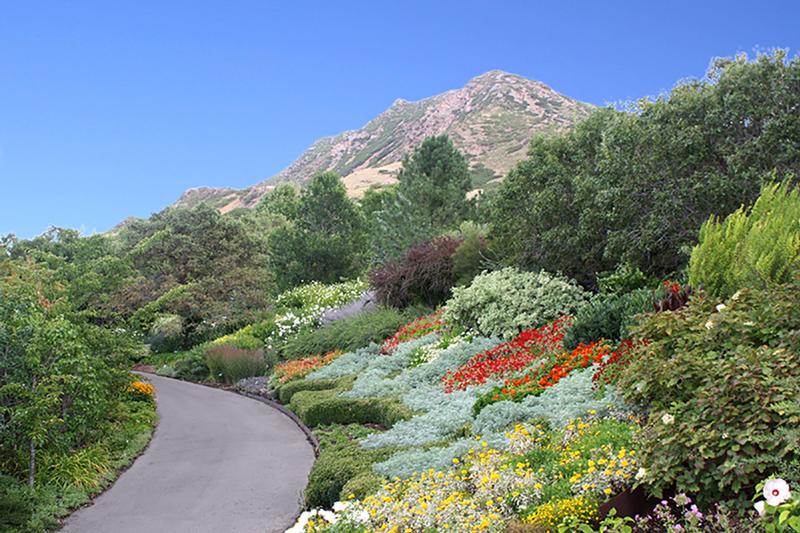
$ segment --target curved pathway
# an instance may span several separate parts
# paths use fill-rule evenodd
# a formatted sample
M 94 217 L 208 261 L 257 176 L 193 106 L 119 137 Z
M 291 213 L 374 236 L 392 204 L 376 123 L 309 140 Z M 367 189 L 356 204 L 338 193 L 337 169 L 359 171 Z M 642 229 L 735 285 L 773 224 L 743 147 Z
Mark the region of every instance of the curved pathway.
M 301 498 L 314 458 L 313 451 L 304 434 L 287 416 L 257 401 L 225 391 L 162 377 L 147 375 L 156 387 L 160 422 L 149 448 L 118 480 L 109 490 L 98 497 L 92 505 L 76 512 L 66 522 L 61 533 L 124 533 L 159 532 L 180 533 L 228 532 L 245 533 L 282 532 L 292 524 L 301 504 Z

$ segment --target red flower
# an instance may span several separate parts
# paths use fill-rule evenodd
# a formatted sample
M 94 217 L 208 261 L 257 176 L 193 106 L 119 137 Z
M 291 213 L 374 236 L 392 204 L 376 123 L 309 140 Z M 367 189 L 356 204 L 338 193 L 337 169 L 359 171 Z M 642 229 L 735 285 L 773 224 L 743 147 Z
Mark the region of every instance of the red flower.
M 523 332 L 510 342 L 502 344 L 492 349 L 480 353 L 474 356 L 465 364 L 454 371 L 450 371 L 442 377 L 446 392 L 462 390 L 471 385 L 483 384 L 491 378 L 498 377 L 522 370 L 535 361 L 563 349 L 564 328 L 572 322 L 568 316 L 537 329 L 528 330 Z
M 441 309 L 432 314 L 420 317 L 408 324 L 403 326 L 391 337 L 385 340 L 381 347 L 381 353 L 389 355 L 396 350 L 400 343 L 404 342 L 441 330 L 444 325 L 444 321 L 440 319 L 443 312 Z

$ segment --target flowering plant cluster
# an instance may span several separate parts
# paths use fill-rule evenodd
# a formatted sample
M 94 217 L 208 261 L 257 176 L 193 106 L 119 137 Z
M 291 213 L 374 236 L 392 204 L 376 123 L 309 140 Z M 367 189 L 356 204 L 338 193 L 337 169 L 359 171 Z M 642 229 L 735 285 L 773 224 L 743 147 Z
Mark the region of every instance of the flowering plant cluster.
M 358 280 L 329 285 L 315 281 L 281 293 L 276 300 L 276 307 L 284 309 L 274 319 L 274 329 L 266 340 L 267 349 L 275 348 L 304 327 L 314 327 L 318 326 L 323 315 L 328 311 L 342 306 L 357 300 L 368 287 L 365 281 Z
M 134 399 L 146 401 L 154 401 L 155 397 L 155 386 L 152 384 L 139 381 L 134 381 L 127 387 L 127 392 L 132 395 Z
M 314 281 L 283 292 L 277 298 L 275 303 L 277 307 L 296 309 L 308 307 L 333 308 L 345 305 L 358 299 L 368 288 L 368 284 L 361 280 L 355 280 L 340 283 L 327 285 L 318 281 Z
M 765 499 L 756 501 L 754 506 L 763 520 L 763 524 L 767 533 L 790 531 L 800 532 L 800 500 L 792 494 L 789 484 L 785 480 L 778 478 L 773 478 L 761 482 L 757 487 Z
M 401 343 L 433 333 L 441 331 L 445 323 L 442 319 L 443 310 L 441 309 L 434 313 L 420 317 L 403 326 L 391 337 L 385 340 L 381 347 L 381 353 L 386 354 L 390 354 L 394 352 Z
M 408 368 L 414 368 L 422 364 L 433 362 L 447 349 L 465 346 L 469 345 L 474 339 L 471 334 L 462 334 L 456 335 L 451 334 L 443 336 L 437 343 L 426 344 L 414 349 L 408 364 Z
M 565 521 L 569 519 L 581 524 L 592 523 L 598 517 L 597 503 L 586 496 L 573 497 L 553 500 L 540 506 L 532 513 L 525 518 L 524 522 L 535 526 L 537 531 L 552 531 Z
M 476 355 L 456 370 L 447 372 L 442 379 L 446 391 L 463 390 L 472 385 L 480 385 L 486 383 L 489 379 L 499 377 L 522 370 L 541 358 L 563 350 L 564 329 L 570 325 L 570 317 L 563 317 L 550 324 L 534 329 L 524 331 L 511 341 Z
M 337 350 L 319 356 L 315 356 L 294 360 L 285 361 L 275 366 L 270 382 L 274 386 L 282 385 L 290 381 L 303 378 L 315 370 L 328 364 L 343 354 L 343 352 Z
M 624 446 L 615 452 L 608 444 L 591 451 L 593 459 L 589 459 L 584 468 L 575 471 L 569 479 L 573 492 L 579 494 L 594 495 L 607 498 L 628 488 L 639 472 L 639 468 L 635 450 L 627 450 Z
M 630 487 L 635 466 L 634 451 L 629 448 L 631 436 L 628 422 L 591 416 L 586 420 L 573 420 L 564 431 L 549 430 L 545 424 L 518 424 L 506 435 L 506 447 L 491 446 L 487 441 L 477 437 L 472 448 L 461 457 L 453 459 L 450 467 L 414 473 L 403 479 L 397 478 L 387 483 L 375 494 L 339 507 L 334 516 L 317 521 L 303 531 L 339 531 L 338 526 L 346 524 L 354 531 L 453 531 L 464 532 L 505 531 L 512 520 L 521 520 L 543 531 L 554 531 L 566 519 L 590 524 L 598 515 L 598 505 L 612 494 Z M 590 481 L 596 488 L 586 489 L 572 482 L 578 475 L 587 480 L 593 476 L 592 467 L 609 473 Z
M 653 295 L 653 307 L 656 312 L 666 311 L 670 310 L 674 311 L 686 305 L 692 293 L 691 287 L 687 286 L 682 286 L 678 283 L 668 280 L 663 282 L 660 290 L 656 290 Z
M 624 339 L 619 344 L 615 350 L 603 361 L 600 362 L 592 378 L 594 384 L 596 388 L 606 385 L 615 384 L 619 378 L 621 373 L 634 357 L 636 348 L 647 344 L 648 340 L 638 340 Z
M 595 363 L 599 363 L 609 356 L 610 348 L 602 342 L 592 342 L 586 345 L 581 344 L 571 352 L 564 352 L 548 359 L 520 377 L 505 380 L 502 386 L 495 387 L 476 402 L 476 411 L 479 412 L 482 407 L 494 402 L 507 400 L 512 401 L 520 401 L 526 397 L 539 395 L 547 388 L 553 386 L 576 369 L 585 368 Z

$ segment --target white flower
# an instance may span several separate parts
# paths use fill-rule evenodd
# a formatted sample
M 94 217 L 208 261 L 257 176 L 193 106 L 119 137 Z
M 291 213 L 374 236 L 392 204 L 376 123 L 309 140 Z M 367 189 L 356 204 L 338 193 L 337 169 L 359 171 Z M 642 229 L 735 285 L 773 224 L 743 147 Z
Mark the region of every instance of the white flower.
M 673 424 L 675 420 L 674 416 L 668 413 L 665 413 L 661 418 L 662 422 L 666 425 L 671 425 Z
M 768 504 L 772 506 L 778 506 L 791 498 L 791 494 L 788 483 L 784 480 L 779 478 L 768 480 L 765 484 L 763 491 L 764 496 Z
M 333 524 L 337 522 L 337 517 L 333 512 L 325 510 L 320 510 L 319 513 L 320 516 L 329 523 Z
M 338 512 L 340 512 L 344 510 L 349 506 L 349 502 L 347 502 L 338 501 L 333 504 L 333 511 Z
M 727 307 L 725 304 L 721 303 L 716 306 L 716 310 L 719 312 L 721 312 L 728 308 Z
M 765 512 L 765 501 L 762 500 L 755 502 L 754 507 L 760 516 L 764 516 Z
M 645 478 L 647 474 L 647 472 L 645 468 L 640 467 L 637 472 L 635 476 L 635 480 L 639 481 Z
M 705 323 L 705 327 L 707 330 L 711 330 L 715 325 L 713 321 L 711 320 L 709 320 Z

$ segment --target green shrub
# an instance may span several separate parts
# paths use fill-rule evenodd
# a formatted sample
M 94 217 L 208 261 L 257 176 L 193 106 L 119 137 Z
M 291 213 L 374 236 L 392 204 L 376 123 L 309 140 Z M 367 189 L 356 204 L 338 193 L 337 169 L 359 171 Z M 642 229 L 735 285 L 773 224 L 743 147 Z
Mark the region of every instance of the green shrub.
M 0 474 L 0 531 L 8 532 L 25 531 L 31 517 L 35 513 L 38 502 L 35 492 L 22 483 L 9 476 Z
M 243 350 L 256 351 L 264 348 L 264 341 L 254 335 L 254 326 L 250 325 L 237 331 L 221 337 L 209 342 L 207 346 L 217 346 L 230 345 Z
M 303 379 L 291 381 L 279 387 L 276 391 L 277 397 L 282 404 L 288 405 L 295 393 L 302 391 L 318 391 L 332 389 L 336 389 L 345 390 L 350 388 L 355 377 L 353 376 L 346 376 L 342 378 L 311 380 Z
M 774 184 L 763 188 L 760 196 L 751 209 L 743 207 L 728 216 L 721 222 L 713 216 L 701 227 L 698 245 L 693 249 L 689 265 L 689 281 L 692 286 L 701 287 L 710 295 L 728 297 L 741 288 L 763 288 L 790 281 L 800 268 L 800 188 L 791 188 L 788 181 L 781 184 Z
M 364 450 L 356 443 L 352 443 L 348 446 L 341 446 L 332 448 L 321 453 L 310 472 L 307 486 L 305 490 L 305 504 L 307 508 L 329 508 L 337 501 L 348 495 L 342 489 L 352 480 L 362 478 L 367 475 L 372 475 L 372 464 L 385 459 L 392 453 L 387 450 Z
M 375 473 L 371 469 L 355 476 L 345 483 L 340 492 L 340 500 L 344 501 L 352 496 L 357 499 L 362 499 L 369 495 L 375 494 L 383 485 L 387 479 Z M 385 459 L 383 457 L 379 457 L 376 461 Z
M 628 326 L 632 324 L 635 315 L 652 310 L 652 292 L 643 288 L 627 294 L 600 294 L 593 297 L 588 304 L 580 308 L 574 317 L 573 324 L 565 333 L 564 344 L 567 349 L 572 350 L 582 342 L 586 344 L 602 338 L 613 341 L 617 341 L 627 337 Z
M 400 420 L 409 418 L 412 414 L 408 408 L 396 401 L 388 399 L 356 399 L 339 397 L 340 389 L 313 391 L 308 390 L 296 392 L 292 397 L 289 406 L 302 420 L 306 425 L 313 427 L 323 424 L 348 424 L 353 423 L 364 424 L 371 423 L 386 427 L 390 427 Z
M 333 322 L 321 328 L 314 330 L 308 329 L 302 330 L 288 340 L 281 350 L 281 354 L 286 358 L 293 359 L 309 355 L 325 353 L 336 350 L 350 351 L 367 346 L 371 343 L 380 343 L 385 339 L 391 336 L 397 329 L 408 321 L 408 314 L 391 308 L 381 308 Z
M 537 273 L 520 271 L 512 267 L 478 275 L 468 287 L 457 287 L 453 289 L 453 296 L 446 304 L 444 316 L 445 321 L 473 329 L 486 336 L 503 336 L 509 339 L 526 329 L 540 326 L 553 321 L 565 314 L 572 314 L 585 304 L 588 294 L 574 282 L 563 277 L 542 271 Z
M 647 472 L 646 483 L 657 496 L 674 489 L 697 495 L 701 504 L 737 498 L 746 504 L 755 485 L 769 475 L 780 472 L 783 464 L 797 460 L 800 454 L 798 428 L 800 424 L 800 367 L 798 363 L 800 311 L 800 280 L 792 284 L 759 290 L 744 289 L 722 304 L 697 292 L 686 306 L 677 311 L 650 314 L 632 331 L 637 337 L 651 340 L 637 348 L 627 366 L 622 368 L 618 388 L 629 401 L 650 406 L 648 422 L 639 436 L 637 446 Z
M 620 263 L 614 271 L 603 273 L 597 273 L 596 278 L 597 286 L 600 293 L 621 295 L 632 292 L 639 289 L 652 288 L 657 284 L 657 279 L 646 276 L 638 267 L 632 266 L 628 263 Z
M 39 477 L 38 482 L 45 484 L 50 484 L 63 489 L 70 487 L 76 487 L 90 492 L 98 489 L 104 477 L 111 472 L 111 461 L 108 450 L 102 446 L 94 446 L 63 454 L 43 454 L 40 458 L 40 467 L 37 473 Z
M 201 351 L 194 351 L 187 352 L 185 356 L 175 361 L 171 366 L 173 370 L 173 374 L 168 377 L 173 377 L 184 380 L 191 381 L 203 381 L 208 379 L 210 375 L 210 370 L 206 362 L 205 357 Z M 160 369 L 159 374 L 164 375 L 169 374 L 162 374 Z
M 461 286 L 467 285 L 479 274 L 484 270 L 484 265 L 488 251 L 488 243 L 486 239 L 486 232 L 485 228 L 473 222 L 468 221 L 461 224 L 459 234 L 463 237 L 463 241 L 455 251 L 452 257 L 453 265 L 453 270 L 456 280 L 456 285 Z
M 248 377 L 266 375 L 269 366 L 263 351 L 259 350 L 252 351 L 239 348 L 233 345 L 212 346 L 206 350 L 206 362 L 213 378 L 231 384 Z
M 183 321 L 180 316 L 172 314 L 168 314 L 158 316 L 150 328 L 146 341 L 150 346 L 152 352 L 157 353 L 174 351 L 181 348 L 183 340 Z

